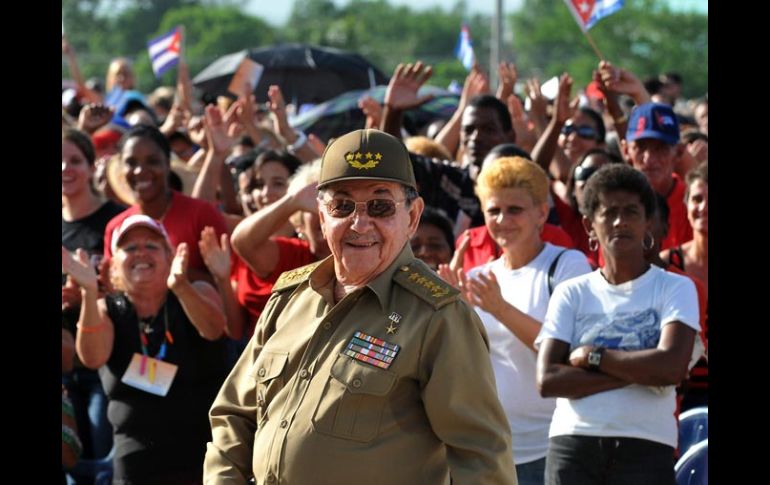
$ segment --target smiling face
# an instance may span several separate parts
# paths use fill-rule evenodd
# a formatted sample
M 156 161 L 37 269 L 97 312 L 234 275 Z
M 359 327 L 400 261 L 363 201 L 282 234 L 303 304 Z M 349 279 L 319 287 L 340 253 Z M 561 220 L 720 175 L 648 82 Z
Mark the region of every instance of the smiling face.
M 253 169 L 254 176 L 252 190 L 252 198 L 257 208 L 261 209 L 275 202 L 286 194 L 288 187 L 288 181 L 290 174 L 288 170 L 282 163 L 275 161 L 269 161 Z
M 548 215 L 548 203 L 536 203 L 529 191 L 522 188 L 503 188 L 491 190 L 482 202 L 486 227 L 494 240 L 506 251 L 514 251 L 520 248 L 534 246 L 540 242 L 540 233 Z
M 569 134 L 561 133 L 558 138 L 558 145 L 563 149 L 565 154 L 571 162 L 573 164 L 577 163 L 580 158 L 589 150 L 598 146 L 597 135 L 598 137 L 598 128 L 594 120 L 588 115 L 578 110 L 575 115 L 566 122 L 563 131 L 569 131 Z M 593 132 L 593 137 L 587 136 L 589 132 Z
M 700 179 L 696 179 L 689 185 L 689 195 L 687 201 L 687 211 L 688 219 L 694 231 L 708 236 L 708 184 Z
M 90 190 L 91 179 L 94 175 L 95 167 L 89 164 L 86 158 L 79 148 L 73 143 L 63 138 L 62 143 L 62 195 L 66 197 L 72 197 L 83 193 Z
M 168 189 L 169 161 L 161 148 L 148 137 L 132 137 L 126 141 L 121 152 L 121 157 L 123 164 L 125 176 L 135 199 L 144 203 L 152 202 L 164 196 Z
M 335 261 L 335 270 L 338 281 L 344 285 L 361 286 L 366 284 L 385 270 L 395 259 L 416 230 L 424 204 L 421 198 L 414 200 L 410 207 L 406 207 L 404 191 L 401 185 L 397 183 L 371 180 L 353 180 L 334 183 L 323 191 L 319 212 L 322 230 Z M 387 217 L 370 217 L 364 204 L 358 204 L 355 211 L 347 217 L 341 218 L 332 217 L 326 204 L 333 199 L 351 199 L 355 201 L 367 201 L 371 199 L 388 199 L 397 202 L 395 213 Z
M 165 287 L 171 264 L 171 252 L 163 237 L 154 230 L 139 226 L 131 229 L 121 237 L 114 258 L 113 267 L 117 269 L 117 279 L 121 282 L 119 286 L 128 291 L 134 288 L 152 286 Z
M 612 257 L 627 256 L 643 258 L 643 240 L 647 231 L 651 230 L 651 223 L 646 216 L 644 207 L 639 194 L 620 190 L 609 192 L 602 192 L 598 194 L 599 204 L 587 228 L 590 235 L 598 239 L 604 253 Z

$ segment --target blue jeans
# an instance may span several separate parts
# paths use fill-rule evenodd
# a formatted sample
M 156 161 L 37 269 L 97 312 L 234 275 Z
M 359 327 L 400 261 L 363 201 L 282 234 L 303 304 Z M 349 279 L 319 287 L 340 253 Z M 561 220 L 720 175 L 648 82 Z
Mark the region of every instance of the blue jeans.
M 545 477 L 546 457 L 530 462 L 524 464 L 516 465 L 516 471 L 519 485 L 544 485 Z
M 71 373 L 63 376 L 62 381 L 67 389 L 74 408 L 79 437 L 83 444 L 83 453 L 81 458 L 86 459 L 101 458 L 109 454 L 112 447 L 113 428 L 107 417 L 107 398 L 102 388 L 101 382 L 96 371 L 83 368 L 77 368 Z M 70 483 L 91 483 L 91 481 L 69 474 Z
M 546 463 L 546 484 L 551 485 L 675 485 L 674 470 L 674 449 L 669 446 L 648 440 L 620 437 L 606 437 L 571 435 L 564 435 L 551 438 Z

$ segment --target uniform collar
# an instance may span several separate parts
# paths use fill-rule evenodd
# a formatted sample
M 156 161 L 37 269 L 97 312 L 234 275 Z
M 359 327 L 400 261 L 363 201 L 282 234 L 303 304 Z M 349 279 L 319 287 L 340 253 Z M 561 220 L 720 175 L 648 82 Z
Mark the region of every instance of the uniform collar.
M 381 273 L 366 285 L 377 297 L 382 308 L 384 308 L 389 300 L 392 288 L 392 282 L 393 276 L 397 269 L 401 267 L 409 264 L 415 259 L 409 243 L 407 242 L 395 260 Z M 335 279 L 334 270 L 334 261 L 331 255 L 321 262 L 309 276 L 309 284 L 312 289 L 333 305 L 333 283 Z
M 366 286 L 374 292 L 380 302 L 381 308 L 385 309 L 390 300 L 390 296 L 393 286 L 392 280 L 395 272 L 401 267 L 410 264 L 415 258 L 408 240 L 395 260 L 379 275 L 367 284 Z

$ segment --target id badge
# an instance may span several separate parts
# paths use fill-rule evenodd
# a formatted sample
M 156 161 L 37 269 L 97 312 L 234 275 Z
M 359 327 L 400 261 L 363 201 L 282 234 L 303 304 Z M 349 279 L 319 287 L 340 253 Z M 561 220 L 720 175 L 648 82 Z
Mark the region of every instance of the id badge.
M 173 382 L 178 366 L 147 356 L 135 352 L 131 361 L 121 380 L 125 384 L 149 393 L 164 397 L 166 396 Z

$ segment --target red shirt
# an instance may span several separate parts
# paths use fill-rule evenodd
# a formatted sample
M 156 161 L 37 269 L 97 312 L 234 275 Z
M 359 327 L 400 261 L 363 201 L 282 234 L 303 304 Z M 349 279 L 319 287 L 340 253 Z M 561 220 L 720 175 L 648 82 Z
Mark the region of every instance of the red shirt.
M 218 240 L 220 235 L 226 231 L 225 220 L 219 211 L 211 204 L 205 201 L 189 197 L 176 191 L 172 191 L 172 198 L 170 206 L 161 221 L 167 232 L 171 243 L 175 247 L 182 242 L 186 242 L 188 247 L 188 268 L 193 268 L 208 272 L 199 250 L 198 243 L 201 237 L 201 233 L 206 226 L 213 226 Z M 111 245 L 113 233 L 128 216 L 141 213 L 139 205 L 133 205 L 110 220 L 105 228 L 104 243 L 104 255 L 105 259 L 111 258 Z
M 478 226 L 464 231 L 470 234 L 470 244 L 464 256 L 463 270 L 466 272 L 475 267 L 485 264 L 492 259 L 496 259 L 503 253 L 489 233 L 486 226 Z M 541 234 L 542 240 L 558 246 L 569 248 L 575 248 L 572 240 L 568 234 L 561 228 L 552 224 L 546 223 Z M 460 245 L 463 235 L 456 239 L 456 249 Z
M 311 263 L 316 259 L 310 250 L 307 242 L 296 238 L 276 237 L 272 239 L 277 243 L 279 248 L 279 260 L 275 269 L 264 279 L 256 275 L 241 258 L 233 252 L 233 262 L 231 272 L 231 280 L 237 282 L 236 298 L 239 304 L 247 310 L 249 319 L 247 330 L 247 336 L 252 337 L 255 325 L 271 294 L 273 285 L 282 273 Z
M 679 176 L 675 172 L 672 176 L 674 180 L 674 186 L 666 200 L 670 211 L 668 223 L 669 223 L 669 231 L 667 236 L 661 244 L 661 250 L 678 246 L 693 239 L 693 232 L 688 219 L 686 203 L 684 199 L 686 190 L 685 184 Z

